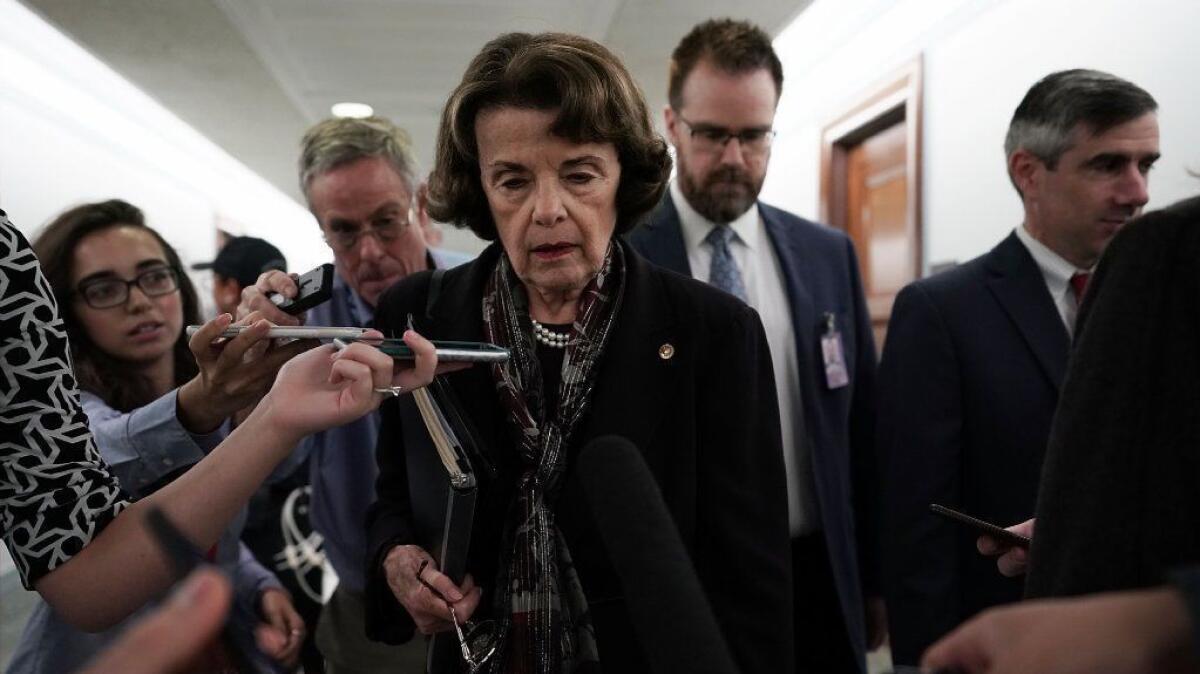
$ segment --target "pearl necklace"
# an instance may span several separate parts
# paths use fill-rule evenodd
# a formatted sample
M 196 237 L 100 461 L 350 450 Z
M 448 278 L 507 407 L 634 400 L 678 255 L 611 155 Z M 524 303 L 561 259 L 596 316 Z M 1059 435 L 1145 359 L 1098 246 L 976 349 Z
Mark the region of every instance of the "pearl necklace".
M 550 330 L 538 321 L 531 318 L 531 322 L 534 329 L 534 336 L 537 341 L 551 348 L 565 348 L 570 340 L 570 333 L 561 333 Z

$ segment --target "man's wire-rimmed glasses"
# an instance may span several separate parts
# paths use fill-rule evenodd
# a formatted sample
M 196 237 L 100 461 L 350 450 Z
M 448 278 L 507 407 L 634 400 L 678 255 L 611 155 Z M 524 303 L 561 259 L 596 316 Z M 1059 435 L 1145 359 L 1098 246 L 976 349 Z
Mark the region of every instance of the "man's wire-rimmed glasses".
M 423 579 L 422 573 L 429 565 L 429 560 L 423 560 L 416 575 L 419 582 L 435 596 L 442 600 L 449 609 L 459 643 L 462 658 L 467 665 L 469 674 L 477 674 L 495 653 L 498 645 L 495 621 L 487 620 L 476 622 L 469 621 L 459 622 L 453 604 L 442 595 L 440 591 Z
M 396 214 L 377 218 L 370 226 L 354 228 L 332 225 L 324 233 L 324 237 L 328 245 L 335 250 L 342 252 L 354 250 L 359 244 L 363 236 L 374 236 L 381 245 L 386 245 L 398 239 L 404 230 L 415 224 L 416 208 L 411 204 L 403 210 L 403 215 Z

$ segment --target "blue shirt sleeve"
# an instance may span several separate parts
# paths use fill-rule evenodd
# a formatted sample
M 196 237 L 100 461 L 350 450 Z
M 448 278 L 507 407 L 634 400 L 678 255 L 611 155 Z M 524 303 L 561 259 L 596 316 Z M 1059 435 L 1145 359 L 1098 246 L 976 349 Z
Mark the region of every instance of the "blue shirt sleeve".
M 259 599 L 262 592 L 268 589 L 284 589 L 278 578 L 258 561 L 248 547 L 242 542 L 238 542 L 238 560 L 233 576 L 235 601 L 239 602 L 251 615 L 258 615 Z
M 97 396 L 86 392 L 81 393 L 81 401 L 102 457 L 125 490 L 136 497 L 145 496 L 147 490 L 169 474 L 198 462 L 222 440 L 225 434 L 224 427 L 206 435 L 195 435 L 183 428 L 177 417 L 177 388 L 143 407 L 124 413 L 112 408 Z

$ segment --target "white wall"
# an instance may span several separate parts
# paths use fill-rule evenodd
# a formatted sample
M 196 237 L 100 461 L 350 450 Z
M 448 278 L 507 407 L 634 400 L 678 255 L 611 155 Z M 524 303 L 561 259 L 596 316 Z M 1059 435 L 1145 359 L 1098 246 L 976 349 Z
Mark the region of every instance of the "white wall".
M 1200 20 L 1200 2 L 1191 0 L 824 0 L 819 0 L 778 36 L 775 45 L 785 64 L 785 85 L 776 124 L 780 131 L 763 199 L 815 219 L 819 209 L 819 145 L 821 129 L 876 82 L 921 53 L 924 59 L 923 194 L 925 265 L 967 260 L 987 250 L 1021 220 L 1021 206 L 1005 175 L 1002 141 L 1012 112 L 1030 85 L 1051 71 L 1082 66 L 1108 71 L 1137 83 L 1158 99 L 1163 156 L 1151 178 L 1151 209 L 1200 192 L 1200 182 L 1186 173 L 1200 168 L 1200 51 L 1195 46 Z
M 294 269 L 306 269 L 331 258 L 311 214 L 14 0 L 0 0 L 0 206 L 26 234 L 34 233 L 56 214 L 74 204 L 114 197 L 125 199 L 145 210 L 148 221 L 179 249 L 186 262 L 209 260 L 214 255 L 216 223 L 237 233 L 264 237 L 279 246 Z

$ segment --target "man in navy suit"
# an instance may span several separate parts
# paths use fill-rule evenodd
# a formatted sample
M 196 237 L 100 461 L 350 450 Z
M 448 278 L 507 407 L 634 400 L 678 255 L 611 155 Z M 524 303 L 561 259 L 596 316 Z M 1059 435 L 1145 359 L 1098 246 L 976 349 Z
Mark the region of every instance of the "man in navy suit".
M 792 546 L 797 669 L 804 672 L 863 672 L 867 645 L 886 633 L 881 601 L 875 588 L 875 497 L 873 432 L 875 359 L 873 339 L 853 247 L 846 235 L 758 202 L 769 158 L 773 120 L 782 85 L 782 67 L 764 31 L 746 22 L 716 20 L 700 24 L 681 41 L 672 56 L 665 124 L 676 154 L 678 172 L 666 197 L 647 224 L 631 233 L 628 239 L 641 254 L 661 266 L 705 280 L 747 302 L 759 312 L 769 341 L 780 408 Z
M 1024 221 L 990 252 L 950 271 L 909 284 L 896 298 L 880 370 L 879 442 L 884 472 L 885 562 L 893 657 L 898 664 L 916 664 L 923 650 L 946 632 L 986 607 L 1021 599 L 1022 581 L 1000 576 L 991 561 L 976 552 L 977 532 L 930 514 L 929 503 L 939 503 L 994 523 L 1024 522 L 1033 514 L 1044 454 L 1066 364 L 1076 313 L 1090 273 L 1111 237 L 1147 203 L 1147 174 L 1159 155 L 1156 103 L 1150 95 L 1132 83 L 1097 71 L 1071 70 L 1051 74 L 1033 86 L 1014 113 L 1005 143 L 1008 173 L 1024 205 Z

